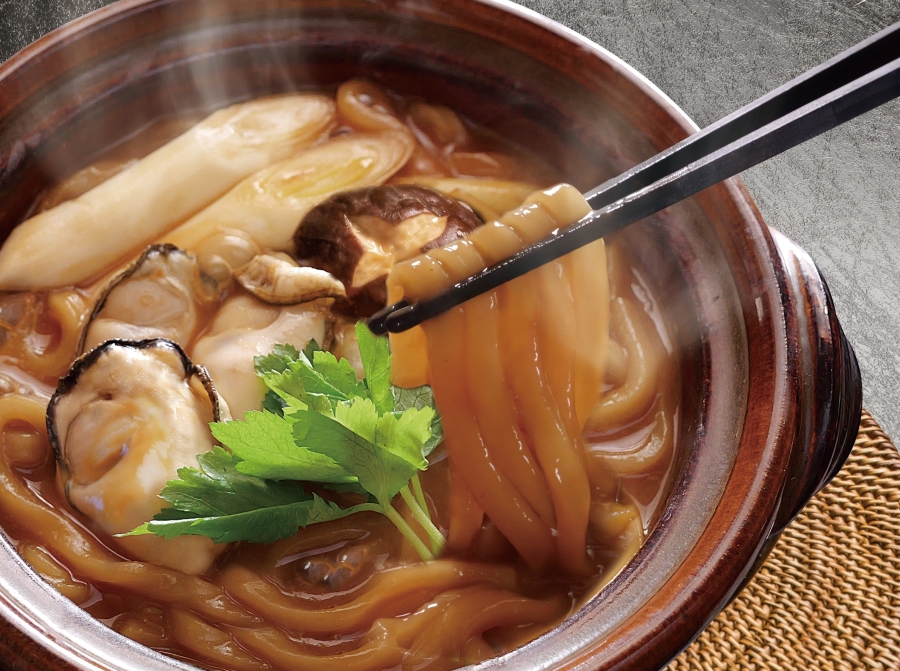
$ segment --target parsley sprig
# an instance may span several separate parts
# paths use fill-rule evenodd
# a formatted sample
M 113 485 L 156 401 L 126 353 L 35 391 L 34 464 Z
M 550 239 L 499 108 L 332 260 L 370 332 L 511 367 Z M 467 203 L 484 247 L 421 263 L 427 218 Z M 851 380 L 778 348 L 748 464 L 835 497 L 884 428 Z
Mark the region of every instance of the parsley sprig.
M 223 446 L 198 456 L 199 469 L 187 467 L 178 470 L 179 479 L 168 482 L 160 495 L 169 505 L 150 521 L 125 535 L 154 534 L 168 539 L 187 534 L 207 536 L 218 542 L 243 540 L 265 544 L 294 535 L 298 528 L 364 511 L 386 514 L 426 562 L 441 553 L 446 540 L 432 521 L 418 475 L 428 467 L 427 457 L 444 437 L 429 386 L 403 390 L 390 384 L 390 353 L 387 339 L 374 337 L 363 322 L 357 325 L 356 331 L 365 377 L 359 382 L 350 363 L 323 350 L 313 341 L 302 352 L 290 345 L 276 345 L 271 354 L 255 358 L 256 371 L 268 388 L 262 411 L 245 412 L 244 420 L 210 424 L 213 435 Z M 326 491 L 361 494 L 365 502 L 346 507 L 308 491 L 304 484 L 316 484 Z M 399 494 L 430 542 L 428 546 L 392 504 Z

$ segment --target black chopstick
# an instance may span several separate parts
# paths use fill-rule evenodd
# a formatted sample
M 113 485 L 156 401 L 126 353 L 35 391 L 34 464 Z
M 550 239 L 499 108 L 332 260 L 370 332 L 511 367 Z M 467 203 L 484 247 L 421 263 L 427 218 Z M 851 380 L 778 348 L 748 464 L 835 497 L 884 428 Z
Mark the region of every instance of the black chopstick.
M 579 221 L 464 280 L 434 298 L 412 304 L 401 300 L 370 317 L 368 324 L 373 333 L 401 332 L 627 225 L 652 214 L 866 112 L 900 95 L 900 22 L 888 28 L 626 172 L 591 191 L 584 196 L 595 210 Z

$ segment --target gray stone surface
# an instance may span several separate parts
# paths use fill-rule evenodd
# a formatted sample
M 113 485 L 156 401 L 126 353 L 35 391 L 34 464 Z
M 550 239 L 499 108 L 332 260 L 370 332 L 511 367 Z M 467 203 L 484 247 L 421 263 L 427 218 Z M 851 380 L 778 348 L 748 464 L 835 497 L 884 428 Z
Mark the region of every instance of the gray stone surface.
M 768 223 L 800 243 L 819 264 L 831 286 L 839 316 L 859 356 L 864 378 L 864 402 L 891 436 L 900 436 L 900 233 L 900 103 L 894 102 L 751 170 L 742 175 Z M 900 20 L 900 0 L 521 0 L 521 4 L 578 31 L 626 60 L 653 81 L 702 127 L 886 26 Z M 0 0 L 0 61 L 54 27 L 108 3 L 103 0 Z

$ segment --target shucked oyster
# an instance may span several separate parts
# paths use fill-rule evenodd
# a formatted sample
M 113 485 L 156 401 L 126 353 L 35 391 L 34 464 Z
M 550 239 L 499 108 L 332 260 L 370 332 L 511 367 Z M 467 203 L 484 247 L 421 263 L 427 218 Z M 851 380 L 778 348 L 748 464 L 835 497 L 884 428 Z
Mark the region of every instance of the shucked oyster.
M 58 460 L 61 484 L 70 503 L 110 536 L 128 531 L 151 519 L 163 507 L 158 495 L 167 481 L 175 478 L 179 467 L 198 466 L 196 455 L 211 450 L 214 444 L 208 424 L 222 415 L 216 393 L 205 369 L 194 365 L 178 345 L 162 338 L 134 342 L 117 340 L 107 341 L 76 361 L 51 398 L 47 412 L 49 438 Z M 137 558 L 193 573 L 205 570 L 223 546 L 215 547 L 209 539 L 191 536 L 167 540 L 150 535 L 117 539 L 129 553 Z
M 183 346 L 187 345 L 197 325 L 196 288 L 199 282 L 199 273 L 196 258 L 171 244 L 150 245 L 130 268 L 113 280 L 98 300 L 89 318 L 82 335 L 81 352 L 92 349 L 106 340 L 117 339 L 139 340 L 150 338 L 167 338 Z
M 254 371 L 254 356 L 269 354 L 274 345 L 280 343 L 291 344 L 302 350 L 312 339 L 324 347 L 330 335 L 332 320 L 330 312 L 316 300 L 289 306 L 275 306 L 264 303 L 248 295 L 238 295 L 225 302 L 218 312 L 211 326 L 197 342 L 192 351 L 193 359 L 205 366 L 216 381 L 217 388 L 235 418 L 242 418 L 247 410 L 261 410 L 266 388 Z
M 249 292 L 264 302 L 275 305 L 291 305 L 309 301 L 319 298 L 341 298 L 346 296 L 344 285 L 331 274 L 317 268 L 299 266 L 291 257 L 282 253 L 256 255 L 250 262 L 234 271 L 235 279 Z

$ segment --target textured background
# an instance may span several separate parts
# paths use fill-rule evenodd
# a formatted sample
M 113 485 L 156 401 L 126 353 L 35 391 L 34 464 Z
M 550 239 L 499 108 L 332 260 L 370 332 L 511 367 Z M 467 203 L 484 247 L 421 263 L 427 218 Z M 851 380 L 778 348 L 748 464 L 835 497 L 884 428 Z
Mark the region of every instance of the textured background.
M 801 244 L 819 264 L 832 289 L 840 319 L 859 356 L 864 382 L 864 403 L 891 436 L 900 436 L 900 251 L 900 104 L 896 101 L 744 173 L 743 178 L 768 222 Z M 900 0 L 521 0 L 521 4 L 554 19 L 602 45 L 638 69 L 663 90 L 702 127 L 879 30 L 900 20 Z M 104 5 L 109 0 L 0 0 L 0 61 L 56 26 Z

